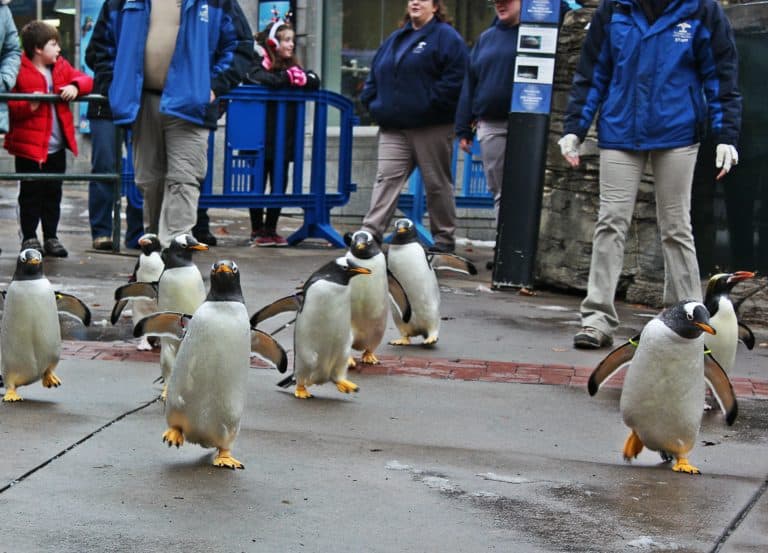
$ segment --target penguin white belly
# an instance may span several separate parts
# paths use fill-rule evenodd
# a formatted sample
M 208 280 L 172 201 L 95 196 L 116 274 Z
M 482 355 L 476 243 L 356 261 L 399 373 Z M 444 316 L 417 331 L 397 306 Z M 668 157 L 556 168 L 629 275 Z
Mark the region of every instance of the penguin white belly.
M 684 456 L 692 449 L 700 427 L 705 388 L 702 339 L 685 339 L 680 337 L 658 320 L 653 320 L 647 324 L 640 338 L 640 345 L 631 362 L 625 378 L 620 403 L 620 408 L 625 424 L 636 432 L 645 446 L 653 450 Z
M 319 384 L 346 378 L 348 358 L 351 352 L 352 334 L 350 323 L 350 296 L 348 287 L 325 281 L 317 281 L 307 290 L 302 309 L 296 320 L 294 336 L 295 364 L 295 374 L 297 383 L 303 385 Z
M 379 346 L 385 333 L 389 308 L 388 283 L 386 268 L 386 261 L 383 254 L 378 254 L 370 259 L 359 259 L 349 255 L 347 257 L 359 265 L 371 270 L 371 274 L 363 278 L 353 278 L 349 282 L 351 302 L 351 324 L 353 335 L 353 348 L 360 351 L 365 350 L 372 352 Z
M 148 256 L 142 255 L 136 274 L 136 280 L 139 282 L 157 282 L 162 274 L 164 266 L 163 262 L 158 252 L 153 252 Z M 134 300 L 131 302 L 132 316 L 134 325 L 143 318 L 157 311 L 158 307 L 157 300 Z
M 7 386 L 19 386 L 35 382 L 41 378 L 46 369 L 54 367 L 60 359 L 61 341 L 61 333 L 54 291 L 47 279 L 41 279 L 11 282 L 7 290 L 2 321 L 0 328 L 0 346 L 2 350 L 2 375 Z
M 710 320 L 711 325 L 716 329 L 717 335 L 706 335 L 705 340 L 706 346 L 710 349 L 714 358 L 726 372 L 730 372 L 734 366 L 738 342 L 738 322 L 737 317 L 731 302 L 722 298 L 719 301 L 718 311 Z
M 206 302 L 194 313 L 179 349 L 168 384 L 168 394 L 166 402 L 166 417 L 169 427 L 179 427 L 188 441 L 207 447 L 230 449 L 239 431 L 240 420 L 244 409 L 250 358 L 250 324 L 246 307 L 240 302 L 217 302 Z
M 159 282 L 158 311 L 174 311 L 189 314 L 193 314 L 203 302 L 206 296 L 204 284 L 200 273 L 196 266 L 186 266 L 169 269 L 164 271 Z M 172 369 L 179 345 L 177 341 L 171 338 L 161 338 L 161 348 L 160 359 L 162 376 L 167 381 Z
M 436 276 L 434 272 L 428 263 L 422 247 L 417 242 L 404 245 L 391 247 L 389 254 L 389 267 L 404 289 L 411 305 L 411 319 L 407 324 L 399 317 L 397 308 L 392 309 L 394 322 L 403 336 L 414 336 L 421 335 L 425 338 L 439 333 L 440 321 L 440 291 Z

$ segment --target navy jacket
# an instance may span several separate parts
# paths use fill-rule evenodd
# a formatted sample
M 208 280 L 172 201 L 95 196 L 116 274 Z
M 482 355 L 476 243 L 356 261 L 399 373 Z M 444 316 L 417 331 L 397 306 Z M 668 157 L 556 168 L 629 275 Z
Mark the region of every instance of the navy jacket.
M 510 27 L 496 20 L 493 25 L 480 35 L 470 54 L 455 120 L 456 134 L 459 138 L 472 139 L 473 133 L 472 122 L 479 119 L 492 120 L 506 120 L 509 113 L 516 57 L 519 26 Z
M 390 35 L 379 48 L 374 57 L 371 70 L 359 99 L 382 128 L 404 129 L 424 127 L 432 125 L 453 123 L 464 74 L 467 57 L 467 48 L 459 33 L 449 24 L 433 19 L 418 31 L 414 31 L 410 22 Z M 407 41 L 406 48 L 399 48 L 401 41 Z M 397 50 L 404 52 L 400 57 L 396 55 Z
M 210 103 L 210 90 L 219 97 L 241 82 L 251 63 L 253 48 L 252 32 L 236 0 L 183 0 L 178 36 L 160 103 L 160 112 L 214 129 L 219 113 L 218 102 Z M 139 110 L 143 82 L 144 50 L 149 23 L 151 0 L 107 0 L 102 7 L 86 53 L 88 63 L 94 71 L 100 94 L 107 94 L 115 123 L 121 125 L 134 123 Z
M 737 54 L 731 27 L 720 6 L 713 0 L 672 0 L 659 18 L 649 27 L 641 8 L 635 0 L 602 0 L 592 19 L 582 50 L 580 62 L 575 75 L 564 122 L 564 134 L 573 133 L 583 140 L 593 119 L 598 112 L 598 143 L 601 148 L 639 151 L 687 146 L 699 142 L 708 124 L 716 142 L 737 145 L 741 118 L 741 97 L 737 84 Z

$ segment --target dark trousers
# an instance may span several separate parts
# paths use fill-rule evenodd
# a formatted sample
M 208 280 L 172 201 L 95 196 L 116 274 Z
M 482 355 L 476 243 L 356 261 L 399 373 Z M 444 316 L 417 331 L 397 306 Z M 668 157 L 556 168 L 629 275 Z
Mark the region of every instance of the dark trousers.
M 262 208 L 250 208 L 249 212 L 252 232 L 262 230 L 262 229 L 273 232 L 276 230 L 277 224 L 281 211 L 280 207 L 268 208 L 265 210 Z M 267 178 L 269 183 L 270 193 L 284 194 L 286 189 L 289 163 L 285 162 L 283 170 L 283 177 L 282 182 L 277 183 L 278 187 L 275 187 L 274 176 L 274 165 L 273 160 L 265 160 L 265 185 L 264 192 L 267 193 Z M 266 211 L 266 220 L 264 217 L 264 211 Z
M 57 230 L 60 217 L 60 205 L 62 197 L 62 180 L 29 180 L 20 182 L 18 202 L 19 206 L 19 216 L 23 240 L 36 238 L 38 224 L 42 223 L 43 239 L 57 238 Z M 66 152 L 63 148 L 57 152 L 49 154 L 45 162 L 41 166 L 35 161 L 15 156 L 15 169 L 17 173 L 64 173 L 66 169 Z

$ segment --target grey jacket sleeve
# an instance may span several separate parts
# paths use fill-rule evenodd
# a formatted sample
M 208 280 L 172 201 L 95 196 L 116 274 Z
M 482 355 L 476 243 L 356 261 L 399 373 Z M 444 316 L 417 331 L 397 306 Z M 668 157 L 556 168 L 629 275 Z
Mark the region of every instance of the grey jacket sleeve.
M 10 9 L 7 5 L 0 5 L 0 39 L 2 39 L 2 46 L 0 50 L 0 78 L 4 92 L 12 89 L 16 82 L 18 71 L 20 66 L 21 52 L 17 30 L 14 23 Z

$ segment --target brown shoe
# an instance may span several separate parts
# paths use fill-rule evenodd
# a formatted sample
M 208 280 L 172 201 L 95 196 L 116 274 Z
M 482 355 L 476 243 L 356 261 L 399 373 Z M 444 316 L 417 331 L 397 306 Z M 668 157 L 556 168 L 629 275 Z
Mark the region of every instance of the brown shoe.
M 609 335 L 593 327 L 584 326 L 574 337 L 574 347 L 580 349 L 600 349 L 604 347 L 609 347 L 613 345 L 613 338 Z
M 92 243 L 93 249 L 103 251 L 110 251 L 113 249 L 113 245 L 111 237 L 103 236 L 94 239 Z

